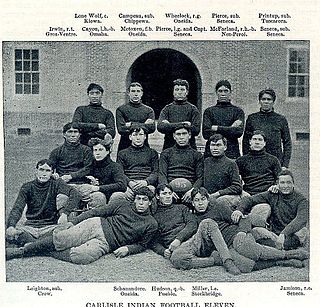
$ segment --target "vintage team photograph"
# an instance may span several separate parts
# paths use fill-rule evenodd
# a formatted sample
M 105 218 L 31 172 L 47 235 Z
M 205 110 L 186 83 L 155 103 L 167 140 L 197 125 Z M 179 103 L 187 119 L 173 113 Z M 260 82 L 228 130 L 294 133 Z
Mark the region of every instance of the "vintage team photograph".
M 275 41 L 187 41 L 6 41 L 2 42 L 4 148 L 5 234 L 6 282 L 294 282 L 309 281 L 310 236 L 309 229 L 309 69 L 310 41 L 287 40 Z

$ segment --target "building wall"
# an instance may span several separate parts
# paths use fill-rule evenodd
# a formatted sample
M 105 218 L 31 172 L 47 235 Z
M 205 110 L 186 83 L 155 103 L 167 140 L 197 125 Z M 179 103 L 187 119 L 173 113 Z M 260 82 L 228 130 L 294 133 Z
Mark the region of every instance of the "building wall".
M 78 105 L 83 105 L 87 103 L 86 88 L 90 82 L 95 82 L 100 84 L 105 88 L 104 105 L 115 113 L 115 109 L 126 101 L 125 91 L 128 80 L 128 73 L 135 60 L 144 53 L 157 48 L 170 48 L 181 52 L 191 59 L 199 71 L 202 82 L 202 112 L 216 100 L 214 89 L 215 83 L 221 79 L 229 79 L 233 87 L 233 101 L 249 114 L 259 109 L 257 95 L 260 90 L 267 87 L 274 88 L 278 96 L 275 107 L 277 111 L 287 116 L 292 132 L 309 132 L 309 104 L 308 99 L 290 99 L 286 98 L 287 76 L 287 46 L 303 46 L 309 48 L 308 42 L 294 41 L 173 41 L 127 42 L 3 42 L 4 100 L 4 122 L 6 134 L 16 133 L 18 127 L 30 127 L 32 132 L 46 130 L 54 132 L 59 131 L 64 123 L 71 120 L 73 112 Z M 36 48 L 40 50 L 40 95 L 15 95 L 14 90 L 14 48 Z

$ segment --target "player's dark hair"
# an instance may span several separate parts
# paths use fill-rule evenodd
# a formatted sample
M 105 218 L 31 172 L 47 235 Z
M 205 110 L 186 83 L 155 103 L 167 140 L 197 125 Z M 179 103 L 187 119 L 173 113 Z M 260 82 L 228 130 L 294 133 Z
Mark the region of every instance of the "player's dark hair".
M 213 142 L 215 143 L 219 141 L 220 140 L 222 140 L 224 145 L 227 146 L 227 139 L 220 134 L 215 134 L 211 136 L 210 135 L 209 141 L 210 143 Z
M 94 89 L 100 90 L 99 91 L 103 94 L 104 90 L 103 89 L 100 85 L 93 83 L 89 84 L 89 85 L 87 89 L 87 93 L 88 95 L 90 91 Z
M 229 81 L 227 80 L 221 80 L 218 82 L 217 83 L 215 87 L 215 89 L 216 93 L 218 89 L 223 86 L 227 87 L 231 92 L 232 90 L 231 85 Z
M 53 163 L 48 159 L 43 159 L 39 161 L 38 161 L 36 165 L 37 170 L 38 169 L 40 165 L 41 166 L 46 164 L 53 169 Z
M 261 99 L 264 94 L 267 94 L 271 96 L 273 100 L 273 103 L 276 99 L 276 94 L 274 90 L 270 88 L 266 88 L 268 89 L 265 89 L 259 92 L 259 95 L 258 96 L 260 101 Z
M 193 200 L 196 195 L 196 194 L 200 193 L 201 196 L 206 196 L 204 197 L 209 198 L 209 194 L 206 188 L 202 187 L 198 188 L 194 188 L 191 193 L 191 196 L 192 202 Z
M 188 92 L 189 90 L 189 84 L 187 80 L 179 79 L 177 79 L 173 81 L 173 86 L 177 85 L 181 86 L 185 86 Z

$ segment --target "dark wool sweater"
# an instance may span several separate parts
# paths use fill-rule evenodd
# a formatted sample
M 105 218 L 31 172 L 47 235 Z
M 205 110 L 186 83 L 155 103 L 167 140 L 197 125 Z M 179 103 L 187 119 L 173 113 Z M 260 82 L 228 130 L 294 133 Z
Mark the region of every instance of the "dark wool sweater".
M 123 149 L 127 148 L 131 145 L 131 141 L 129 139 L 129 133 L 130 127 L 126 127 L 125 124 L 127 122 L 135 123 L 139 123 L 143 124 L 148 119 L 154 120 L 155 116 L 154 112 L 152 108 L 141 103 L 135 104 L 129 102 L 129 103 L 122 105 L 116 109 L 116 123 L 118 132 L 121 136 L 118 148 L 118 152 Z M 151 124 L 144 124 L 147 131 L 147 134 L 153 133 L 155 130 L 155 123 Z M 149 147 L 147 138 L 144 144 Z
M 233 240 L 235 236 L 240 230 L 239 225 L 233 224 L 231 218 L 232 210 L 226 205 L 221 204 L 217 205 L 215 202 L 211 202 L 207 209 L 204 213 L 195 212 L 194 215 L 199 225 L 204 219 L 211 219 L 217 222 L 220 231 L 228 247 L 232 246 Z M 210 247 L 209 243 L 201 247 L 200 256 L 204 257 L 208 257 L 212 252 L 215 248 L 213 244 Z
M 126 189 L 126 179 L 121 166 L 117 163 L 111 160 L 110 156 L 109 154 L 106 158 L 100 161 L 93 161 L 93 170 L 92 175 L 99 180 L 99 191 L 105 194 L 108 200 L 113 192 L 124 192 Z
M 242 186 L 240 178 L 237 164 L 232 160 L 223 155 L 224 156 L 216 157 L 211 156 L 205 159 L 204 164 L 204 186 L 210 194 L 217 192 L 222 196 L 225 195 L 240 195 L 242 191 Z
M 112 112 L 106 109 L 99 104 L 92 104 L 85 106 L 80 106 L 76 108 L 73 118 L 73 122 L 77 122 L 81 130 L 81 136 L 80 140 L 82 144 L 87 145 L 90 138 L 97 137 L 103 139 L 106 133 L 109 133 L 114 139 L 115 135 L 115 121 Z M 99 129 L 98 124 L 101 123 L 105 125 L 107 129 L 103 130 Z
M 269 187 L 275 184 L 278 176 L 281 170 L 281 166 L 279 161 L 276 157 L 269 154 L 264 150 L 259 151 L 255 151 L 251 150 L 248 154 L 238 158 L 236 161 L 239 169 L 239 172 L 244 183 L 243 189 L 247 192 L 252 195 L 262 192 L 267 191 Z
M 93 160 L 94 160 L 93 156 L 92 151 L 89 147 L 79 143 L 75 144 L 72 144 L 65 141 L 63 145 L 58 147 L 53 150 L 50 154 L 49 160 L 53 163 L 53 167 L 60 176 L 65 175 L 72 175 L 72 180 L 68 183 L 82 183 L 86 182 L 85 177 L 90 173 Z
M 243 198 L 238 206 L 238 210 L 242 211 L 243 213 L 250 210 L 255 205 L 261 203 L 268 203 L 271 207 L 271 213 L 269 221 L 272 231 L 278 235 L 282 232 L 285 236 L 289 236 L 298 231 L 307 224 L 309 216 L 309 202 L 302 194 L 294 190 L 292 193 L 288 194 L 265 192 L 249 197 Z
M 78 208 L 81 198 L 80 193 L 73 188 L 69 186 L 61 179 L 55 180 L 51 178 L 48 182 L 43 183 L 38 181 L 37 179 L 23 184 L 13 207 L 9 215 L 7 225 L 15 227 L 21 217 L 25 207 L 27 204 L 26 219 L 27 219 L 25 225 L 39 228 L 44 226 L 56 224 L 59 217 L 58 211 L 56 205 L 56 198 L 58 194 L 63 194 L 68 196 L 69 198 L 68 206 L 61 211 L 68 215 L 74 209 Z
M 192 148 L 188 145 L 183 147 L 179 146 L 177 144 L 172 147 L 165 150 L 160 154 L 159 165 L 159 183 L 170 183 L 173 179 L 180 178 L 184 178 L 189 180 L 193 185 L 193 187 L 201 187 L 203 182 L 203 158 L 201 153 Z
M 137 147 L 131 146 L 119 152 L 118 155 L 117 162 L 122 166 L 127 179 L 127 183 L 131 180 L 146 180 L 149 185 L 157 186 L 159 165 L 158 159 L 159 159 L 157 151 L 148 147 L 144 145 L 141 147 Z
M 199 111 L 196 106 L 193 105 L 187 101 L 179 102 L 174 101 L 163 108 L 160 114 L 157 128 L 159 132 L 165 135 L 164 141 L 163 150 L 172 147 L 175 143 L 173 136 L 174 128 L 180 123 L 188 120 L 191 124 L 191 135 L 190 143 L 191 147 L 196 149 L 195 138 L 199 133 L 201 124 L 201 119 Z M 163 123 L 162 120 L 168 120 L 170 123 Z
M 123 199 L 111 202 L 107 205 L 96 207 L 77 216 L 72 222 L 75 224 L 79 223 L 84 220 L 92 217 L 101 216 L 101 222 L 105 237 L 112 251 L 113 251 L 122 246 L 127 246 L 129 250 L 129 254 L 135 254 L 145 250 L 155 234 L 157 230 L 157 222 L 151 215 L 149 209 L 143 213 L 138 213 L 135 208 L 134 204 L 130 204 L 127 200 Z
M 216 105 L 208 108 L 204 111 L 203 118 L 202 132 L 204 139 L 209 140 L 210 136 L 214 134 L 214 133 L 218 133 L 222 135 L 227 139 L 228 143 L 226 152 L 226 156 L 232 159 L 235 159 L 240 156 L 239 146 L 238 142 L 238 138 L 242 137 L 243 131 L 245 118 L 244 113 L 242 109 L 234 105 L 230 102 L 222 102 L 224 103 L 218 101 Z M 209 141 L 207 141 L 205 151 L 205 157 L 210 156 L 210 146 Z M 230 127 L 237 120 L 242 120 L 242 126 L 238 127 Z M 212 131 L 212 125 L 218 126 L 218 130 L 216 132 Z
M 290 132 L 289 128 L 288 123 L 285 117 L 273 111 L 271 112 L 264 112 L 260 111 L 249 115 L 246 124 L 243 140 L 243 154 L 247 154 L 250 148 L 249 141 L 252 135 L 252 132 L 256 130 L 261 130 L 265 133 L 266 137 L 266 151 L 271 154 L 278 158 L 282 166 L 288 167 L 291 158 L 292 146 Z
M 155 212 L 154 217 L 158 223 L 158 231 L 156 236 L 151 245 L 151 248 L 157 253 L 164 256 L 164 252 L 169 246 L 173 240 L 177 239 L 183 242 L 190 238 L 197 230 L 197 223 L 187 207 L 185 205 L 177 204 L 172 204 L 168 206 L 164 206 L 158 205 L 157 211 Z

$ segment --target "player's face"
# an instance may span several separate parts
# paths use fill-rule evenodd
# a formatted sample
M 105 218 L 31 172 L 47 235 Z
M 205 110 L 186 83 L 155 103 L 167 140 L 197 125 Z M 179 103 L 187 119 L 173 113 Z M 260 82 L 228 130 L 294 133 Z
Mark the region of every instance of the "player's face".
M 136 195 L 134 201 L 135 209 L 136 207 L 137 212 L 142 213 L 146 211 L 149 207 L 151 203 L 149 199 L 146 195 Z
M 101 102 L 101 101 L 103 94 L 97 89 L 93 88 L 93 89 L 89 91 L 88 95 L 89 99 L 89 102 L 92 104 L 100 104 Z
M 186 146 L 188 144 L 191 137 L 191 133 L 186 129 L 183 128 L 181 129 L 176 130 L 173 134 L 174 139 L 179 146 Z
M 173 193 L 169 188 L 165 187 L 166 188 L 158 193 L 160 194 L 156 197 L 159 199 L 161 205 L 166 206 L 168 206 L 172 204 L 173 200 Z
M 281 175 L 283 176 L 279 176 L 278 182 L 279 190 L 282 194 L 289 194 L 293 192 L 294 188 L 294 183 L 292 177 L 289 175 Z
M 111 151 L 107 150 L 106 149 L 103 145 L 99 144 L 93 146 L 93 154 L 96 161 L 100 161 L 104 159 L 110 152 Z
M 249 142 L 250 146 L 250 149 L 255 151 L 259 151 L 263 149 L 265 147 L 266 143 L 263 136 L 259 134 L 255 135 L 253 135 Z
M 212 156 L 217 157 L 224 155 L 224 151 L 225 152 L 227 148 L 225 144 L 224 146 L 223 139 L 222 141 L 221 139 L 216 142 L 210 142 L 210 151 L 212 155 Z
M 173 93 L 174 99 L 179 101 L 180 100 L 184 100 L 186 99 L 188 94 L 188 90 L 187 90 L 186 86 L 182 85 L 175 85 L 173 91 Z
M 141 87 L 137 86 L 133 86 L 129 88 L 129 93 L 128 93 L 130 101 L 131 102 L 135 104 L 140 103 L 141 99 L 143 95 L 143 91 Z
M 272 111 L 274 104 L 274 102 L 272 96 L 266 93 L 265 94 L 264 93 L 259 101 L 261 108 L 261 110 L 265 112 L 269 112 Z
M 146 135 L 143 129 L 138 130 L 140 131 L 136 131 L 129 135 L 129 139 L 130 139 L 133 146 L 137 147 L 141 147 L 143 146 L 146 139 Z
M 207 197 L 202 195 L 199 193 L 197 193 L 193 199 L 192 203 L 196 211 L 201 213 L 206 211 L 208 207 L 209 202 Z
M 43 164 L 45 165 L 39 165 L 36 171 L 36 174 L 35 174 L 38 181 L 43 183 L 48 182 L 50 178 L 53 173 L 52 167 L 47 164 Z
M 72 128 L 71 128 L 64 133 L 64 137 L 68 143 L 77 143 L 80 137 L 80 133 L 78 129 Z
M 219 101 L 225 102 L 229 102 L 231 98 L 231 93 L 230 89 L 225 86 L 222 86 L 218 88 L 216 92 L 217 96 Z

